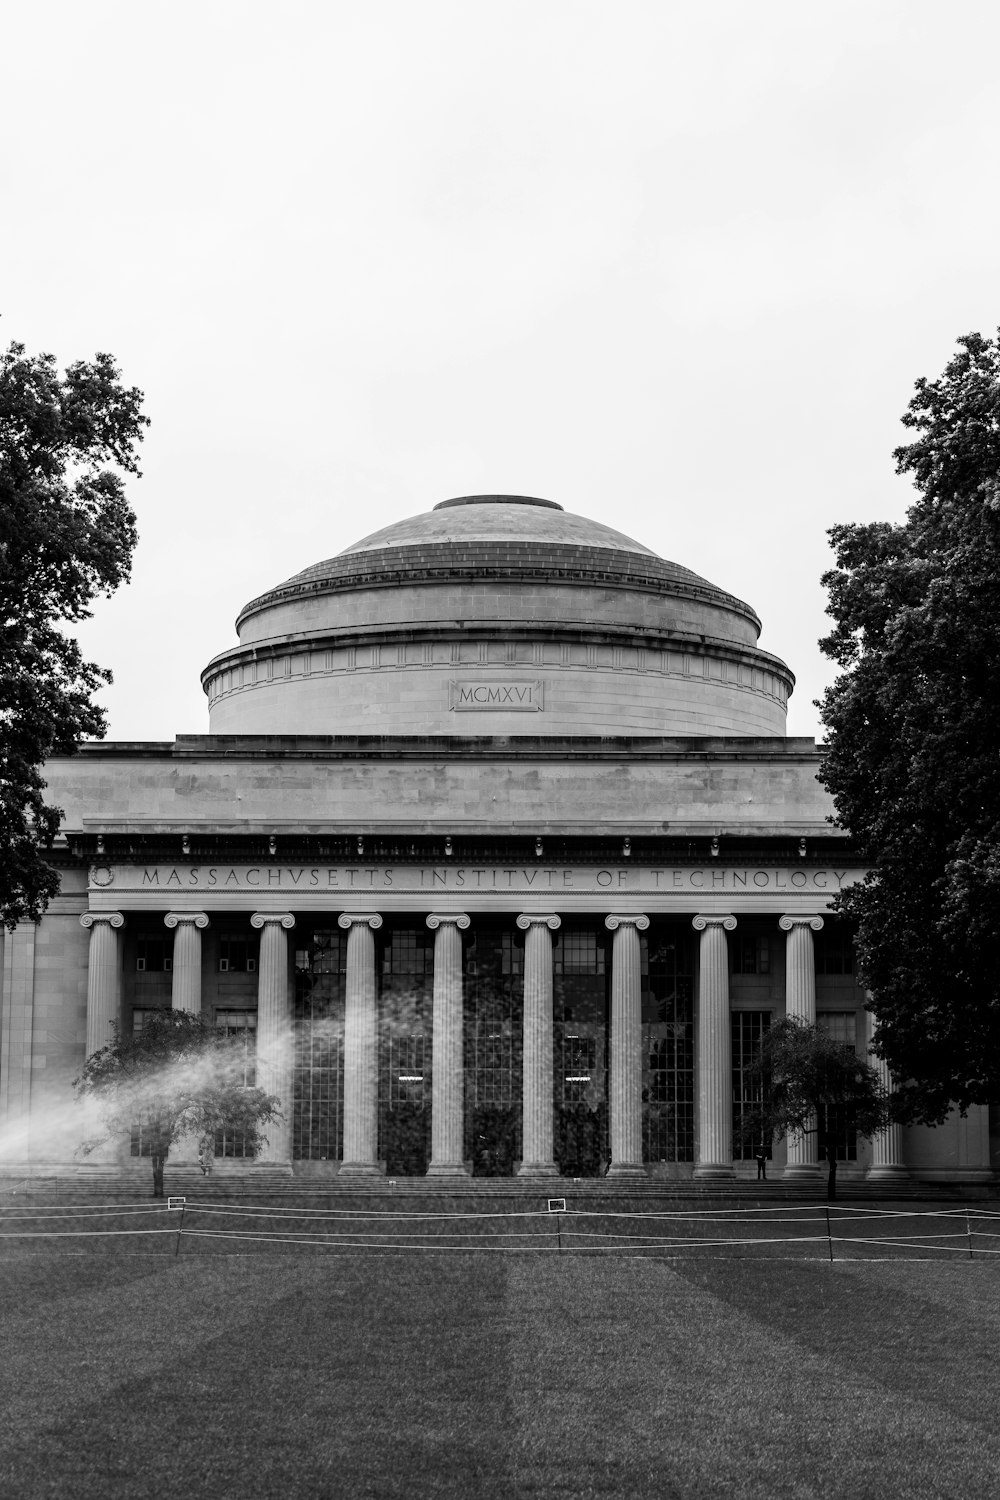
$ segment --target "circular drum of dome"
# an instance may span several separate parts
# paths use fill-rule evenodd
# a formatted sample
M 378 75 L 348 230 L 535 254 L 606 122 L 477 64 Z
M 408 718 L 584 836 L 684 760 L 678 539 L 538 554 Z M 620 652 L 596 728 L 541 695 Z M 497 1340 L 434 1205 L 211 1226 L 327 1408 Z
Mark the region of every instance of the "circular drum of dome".
M 785 733 L 786 704 L 795 679 L 784 663 L 756 647 L 761 622 L 749 605 L 606 525 L 569 513 L 551 501 L 519 496 L 469 496 L 441 502 L 433 510 L 382 529 L 247 603 L 237 619 L 239 645 L 215 658 L 202 674 L 213 734 L 284 735 L 780 736 Z

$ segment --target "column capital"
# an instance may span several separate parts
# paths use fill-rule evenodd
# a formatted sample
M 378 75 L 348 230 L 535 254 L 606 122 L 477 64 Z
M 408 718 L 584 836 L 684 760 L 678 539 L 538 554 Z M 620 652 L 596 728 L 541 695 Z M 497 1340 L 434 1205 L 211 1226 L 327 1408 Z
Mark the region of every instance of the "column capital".
M 348 930 L 354 925 L 367 925 L 375 931 L 383 925 L 383 917 L 377 913 L 343 913 L 339 914 L 338 924 L 341 929 Z
M 519 929 L 526 930 L 535 925 L 544 925 L 555 932 L 561 925 L 561 919 L 557 914 L 521 913 L 516 918 L 516 924 Z
M 114 929 L 121 929 L 125 924 L 125 916 L 120 912 L 97 912 L 87 911 L 80 916 L 80 925 L 89 930 L 96 923 L 107 923 Z
M 737 918 L 731 914 L 698 914 L 692 920 L 692 926 L 697 932 L 702 932 L 709 926 L 720 926 L 727 932 L 733 932 L 737 926 Z
M 817 932 L 823 929 L 824 923 L 823 917 L 818 914 L 795 914 L 783 914 L 779 919 L 778 925 L 781 930 L 787 933 L 797 926 L 807 926 L 813 931 Z
M 287 930 L 291 930 L 295 924 L 295 918 L 291 913 L 271 912 L 254 912 L 250 918 L 251 926 L 259 931 L 269 924 L 277 924 Z
M 640 931 L 645 931 L 650 925 L 648 916 L 640 913 L 614 913 L 605 917 L 605 927 L 613 932 L 622 925 L 633 926 Z
M 181 923 L 190 923 L 200 930 L 206 929 L 209 925 L 209 916 L 203 912 L 168 912 L 164 917 L 164 923 L 170 929 L 174 929 Z
M 436 930 L 443 924 L 454 924 L 459 930 L 467 930 L 470 925 L 470 917 L 464 913 L 433 913 L 426 916 L 426 926 L 432 930 Z

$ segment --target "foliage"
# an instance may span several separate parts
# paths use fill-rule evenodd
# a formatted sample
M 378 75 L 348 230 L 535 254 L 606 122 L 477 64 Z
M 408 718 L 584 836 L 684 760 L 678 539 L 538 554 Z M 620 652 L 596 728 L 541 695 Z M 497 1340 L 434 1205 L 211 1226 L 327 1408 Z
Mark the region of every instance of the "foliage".
M 902 524 L 841 525 L 830 530 L 838 566 L 824 576 L 835 628 L 821 645 L 842 671 L 819 705 L 829 738 L 820 779 L 834 796 L 837 824 L 850 835 L 869 871 L 865 881 L 838 896 L 837 909 L 856 924 L 859 971 L 878 1023 L 875 1046 L 898 1080 L 900 1117 L 938 1122 L 953 1103 L 962 1108 L 986 1102 L 1000 1090 L 1000 719 L 1000 343 L 974 334 L 959 339 L 959 351 L 936 382 L 920 380 L 902 422 L 919 436 L 894 452 L 898 472 L 912 474 L 919 496 Z
M 748 1140 L 782 1138 L 791 1133 L 820 1135 L 827 1156 L 831 1189 L 836 1173 L 835 1141 L 848 1129 L 868 1139 L 890 1121 L 890 1100 L 874 1067 L 851 1047 L 819 1027 L 791 1016 L 777 1020 L 763 1035 L 750 1075 L 758 1102 L 744 1113 L 743 1132 Z
M 150 1013 L 138 1034 L 124 1036 L 116 1027 L 114 1040 L 89 1057 L 74 1084 L 80 1097 L 95 1100 L 104 1121 L 106 1135 L 85 1141 L 80 1150 L 88 1154 L 110 1135 L 122 1135 L 137 1127 L 150 1147 L 155 1196 L 162 1196 L 162 1172 L 171 1147 L 183 1136 L 197 1136 L 203 1169 L 207 1171 L 217 1131 L 224 1130 L 243 1137 L 247 1155 L 256 1157 L 266 1140 L 261 1127 L 281 1117 L 278 1098 L 244 1082 L 245 1058 L 241 1043 L 219 1033 L 199 1016 L 182 1010 L 164 1009 Z
M 141 415 L 142 392 L 122 386 L 113 358 L 105 353 L 70 365 L 61 377 L 52 355 L 27 356 L 22 344 L 14 343 L 0 355 L 0 920 L 11 928 L 20 920 L 36 920 L 58 887 L 58 877 L 41 856 L 58 831 L 60 810 L 44 803 L 41 765 L 50 755 L 71 753 L 82 735 L 101 736 L 106 726 L 103 711 L 91 701 L 94 691 L 111 680 L 109 672 L 84 659 L 77 644 L 61 627 L 88 618 L 91 601 L 127 580 L 136 539 L 135 519 L 125 497 L 122 473 L 139 475 L 135 453 L 149 419 Z

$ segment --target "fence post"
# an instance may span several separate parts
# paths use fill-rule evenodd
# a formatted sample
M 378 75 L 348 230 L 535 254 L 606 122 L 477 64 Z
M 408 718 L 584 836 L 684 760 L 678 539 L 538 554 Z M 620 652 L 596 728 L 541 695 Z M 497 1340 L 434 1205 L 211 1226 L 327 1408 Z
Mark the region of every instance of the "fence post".
M 831 1264 L 834 1260 L 832 1234 L 830 1220 L 830 1210 L 826 1205 L 825 1210 L 827 1233 L 829 1252 L 829 1257 Z
M 969 1257 L 970 1260 L 974 1260 L 973 1245 L 970 1218 L 968 1207 L 965 1212 L 968 1245 Z

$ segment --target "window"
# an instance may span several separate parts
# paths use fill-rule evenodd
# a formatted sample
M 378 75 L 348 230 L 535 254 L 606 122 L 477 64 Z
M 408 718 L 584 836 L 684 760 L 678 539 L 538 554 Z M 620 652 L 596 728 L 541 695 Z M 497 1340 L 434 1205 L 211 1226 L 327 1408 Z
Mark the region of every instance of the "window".
M 593 930 L 580 930 L 568 929 L 561 934 L 553 949 L 553 971 L 555 975 L 603 975 L 605 971 L 605 947 Z
M 132 1032 L 133 1036 L 139 1035 L 149 1018 L 154 1015 L 158 1014 L 167 1007 L 132 1007 Z
M 643 1160 L 649 1162 L 690 1162 L 694 1160 L 694 1041 L 693 1010 L 693 944 L 687 935 L 668 927 L 642 936 L 640 950 L 643 981 L 642 1010 L 645 1065 L 643 1079 Z
M 433 935 L 426 929 L 401 928 L 390 931 L 384 943 L 382 958 L 382 972 L 384 976 L 429 977 L 433 972 Z
M 397 1036 L 390 1034 L 386 1040 L 387 1060 L 387 1081 L 390 1107 L 402 1104 L 423 1104 L 425 1100 L 425 1039 L 423 1035 Z
M 834 1148 L 837 1161 L 857 1161 L 857 1134 L 849 1112 L 824 1109 L 819 1118 L 818 1144 L 821 1155 L 824 1159 L 829 1148 Z M 852 1052 L 856 1051 L 857 1041 L 857 1013 L 853 1011 L 817 1011 L 817 1026 Z
M 152 1153 L 149 1131 L 144 1131 L 140 1124 L 133 1124 L 130 1129 L 130 1155 L 134 1157 L 149 1157 Z M 132 1035 L 138 1037 L 150 1017 L 161 1012 L 165 1007 L 146 1007 L 132 1007 Z
M 732 954 L 732 971 L 734 975 L 749 976 L 764 976 L 770 974 L 770 940 L 768 936 L 738 935 L 730 942 L 730 950 Z
M 142 973 L 156 973 L 169 972 L 172 967 L 172 942 L 167 936 L 154 933 L 139 933 L 136 940 L 136 971 Z
M 737 1011 L 731 1015 L 732 1043 L 733 1101 L 733 1156 L 736 1161 L 752 1160 L 761 1150 L 771 1160 L 773 1147 L 772 1139 L 761 1134 L 752 1139 L 745 1136 L 743 1130 L 744 1118 L 762 1098 L 761 1085 L 751 1074 L 760 1044 L 771 1023 L 771 1013 L 767 1011 Z
M 501 933 L 500 952 L 500 973 L 505 976 L 523 976 L 524 956 L 524 950 L 523 941 L 518 941 L 519 935 L 505 930 Z
M 379 1066 L 378 1070 L 379 1152 L 389 1176 L 423 1175 L 430 1158 L 431 1037 L 431 1013 L 435 936 L 422 922 L 419 926 L 390 925 L 381 942 L 381 976 L 378 1001 Z
M 562 1039 L 562 1103 L 566 1105 L 589 1103 L 597 1065 L 597 1041 L 595 1037 L 564 1032 Z
M 219 973 L 255 973 L 257 968 L 257 943 L 255 939 L 246 934 L 237 932 L 225 932 L 220 935 L 219 944 Z
M 312 931 L 306 943 L 295 951 L 295 1060 L 292 1126 L 293 1156 L 297 1159 L 337 1161 L 341 1151 L 343 1090 L 344 976 L 346 972 L 346 934 L 339 929 Z
M 845 923 L 833 921 L 828 923 L 814 938 L 815 969 L 816 975 L 829 976 L 852 975 L 854 971 L 854 944 L 852 931 Z
M 254 1086 L 255 1077 L 257 1012 L 247 1010 L 217 1010 L 215 1016 L 216 1030 L 231 1040 L 240 1060 L 243 1086 Z M 219 1130 L 216 1134 L 214 1148 L 216 1157 L 243 1158 L 248 1155 L 245 1138 L 242 1132 Z

